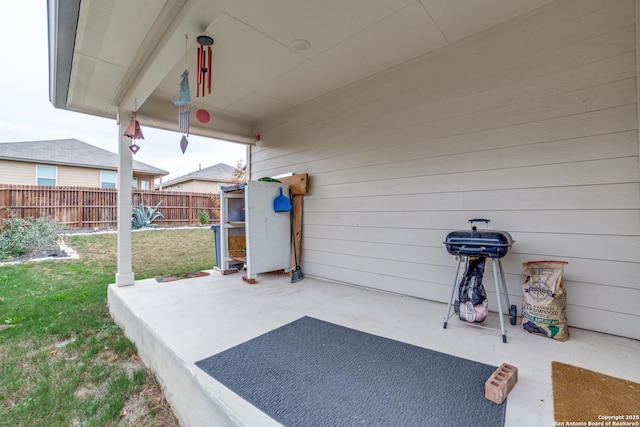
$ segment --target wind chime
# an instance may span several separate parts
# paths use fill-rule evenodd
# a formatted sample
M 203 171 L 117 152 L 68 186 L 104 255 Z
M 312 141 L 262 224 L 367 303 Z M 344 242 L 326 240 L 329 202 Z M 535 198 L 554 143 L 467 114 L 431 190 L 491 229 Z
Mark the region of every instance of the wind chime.
M 197 36 L 198 47 L 197 54 L 197 71 L 198 69 L 197 84 L 196 97 L 205 96 L 205 87 L 208 94 L 211 94 L 212 66 L 212 50 L 211 45 L 215 44 L 212 37 L 205 35 Z
M 188 145 L 188 141 L 187 137 L 189 134 L 189 123 L 190 115 L 189 106 L 192 102 L 190 92 L 188 78 L 189 73 L 186 67 L 184 71 L 181 75 L 181 80 L 179 86 L 179 95 L 178 99 L 172 97 L 172 100 L 175 106 L 179 107 L 179 131 L 183 133 L 180 143 L 180 147 L 183 154 L 184 154 Z M 187 35 L 185 35 L 185 64 L 187 61 Z
M 134 155 L 139 151 L 141 147 L 136 144 L 135 139 L 144 139 L 139 122 L 136 120 L 137 102 L 136 100 L 134 103 L 134 110 L 131 115 L 132 118 L 130 123 L 126 129 L 123 135 L 128 137 L 132 139 L 132 142 L 129 148 Z

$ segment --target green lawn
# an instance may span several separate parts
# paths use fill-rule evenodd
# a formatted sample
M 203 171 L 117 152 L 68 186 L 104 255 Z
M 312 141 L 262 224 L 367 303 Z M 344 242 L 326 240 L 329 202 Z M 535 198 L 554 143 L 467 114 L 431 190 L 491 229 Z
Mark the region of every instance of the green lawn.
M 155 379 L 141 364 L 134 345 L 125 337 L 109 316 L 106 298 L 106 287 L 115 280 L 116 264 L 116 234 L 80 234 L 66 237 L 67 243 L 79 253 L 81 259 L 36 262 L 14 265 L 0 265 L 0 426 L 56 426 L 177 425 L 158 392 Z M 148 230 L 132 233 L 133 269 L 138 279 L 210 269 L 215 265 L 213 234 L 209 228 L 168 230 Z

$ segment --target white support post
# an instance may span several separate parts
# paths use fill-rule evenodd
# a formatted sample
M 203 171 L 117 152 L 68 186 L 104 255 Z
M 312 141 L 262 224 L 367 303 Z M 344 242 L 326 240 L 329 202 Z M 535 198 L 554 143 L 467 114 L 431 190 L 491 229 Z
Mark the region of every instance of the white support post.
M 640 0 L 636 0 L 634 5 L 635 7 L 635 41 L 636 63 L 636 112 L 638 120 L 638 127 L 640 127 L 640 59 Z M 640 149 L 640 130 L 637 133 L 638 141 L 638 145 Z M 640 150 L 639 152 L 639 160 L 640 158 Z
M 246 149 L 246 153 L 245 174 L 245 182 L 249 183 L 248 182 L 251 180 L 251 155 L 252 145 L 248 144 L 247 144 Z
M 127 113 L 119 113 L 118 140 L 119 141 L 118 148 L 119 159 L 117 187 L 117 271 L 115 279 L 116 286 L 128 286 L 134 284 L 134 274 L 132 270 L 132 247 L 131 243 L 132 229 L 131 224 L 132 202 L 132 182 L 133 178 L 132 153 L 129 147 L 131 139 L 123 135 L 128 125 Z

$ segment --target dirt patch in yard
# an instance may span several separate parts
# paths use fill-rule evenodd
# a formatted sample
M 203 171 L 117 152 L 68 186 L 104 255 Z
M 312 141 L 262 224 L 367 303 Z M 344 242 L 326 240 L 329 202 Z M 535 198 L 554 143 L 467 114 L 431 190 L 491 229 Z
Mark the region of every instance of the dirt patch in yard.
M 160 386 L 151 372 L 147 370 L 148 376 L 148 380 L 145 386 L 139 394 L 130 397 L 126 403 L 121 413 L 122 417 L 119 424 L 122 426 L 131 426 L 140 427 L 152 425 L 158 427 L 181 427 L 162 391 Z M 138 360 L 140 365 L 139 368 L 144 368 L 142 362 Z
M 18 263 L 36 260 L 47 259 L 47 258 L 54 259 L 58 258 L 59 259 L 65 258 L 69 255 L 59 247 L 51 248 L 51 249 L 35 251 L 21 256 L 10 258 L 4 259 L 0 259 L 0 264 L 5 263 Z
M 149 426 L 162 427 L 182 427 L 166 399 L 163 391 L 154 374 L 145 366 L 140 358 L 136 355 L 124 361 L 118 358 L 114 353 L 103 355 L 111 363 L 119 363 L 129 375 L 133 372 L 139 370 L 144 370 L 147 375 L 142 390 L 137 394 L 130 396 L 121 412 L 121 417 L 118 426 L 137 427 Z M 68 253 L 63 248 L 59 247 L 53 249 L 37 251 L 15 258 L 0 260 L 0 263 L 14 264 L 49 259 L 64 259 L 68 257 Z M 76 398 L 82 399 L 92 395 L 100 394 L 101 389 L 89 383 L 76 391 Z M 60 351 L 68 342 L 63 342 L 49 354 L 54 355 Z M 14 324 L 0 324 L 0 334 L 4 329 L 14 328 Z M 74 421 L 73 425 L 81 426 L 81 421 Z M 93 254 L 100 257 L 105 257 L 104 253 Z M 0 302 L 4 302 L 4 297 L 0 297 Z M 0 347 L 0 358 L 3 353 Z
M 207 226 L 204 230 L 178 229 L 170 233 L 146 232 L 136 232 L 133 237 L 133 262 L 136 274 L 143 278 L 160 277 L 170 280 L 174 277 L 196 277 L 205 274 L 202 270 L 215 262 L 213 235 Z M 134 354 L 124 358 L 120 357 L 106 347 L 95 356 L 103 359 L 109 364 L 116 364 L 130 376 L 133 372 L 142 371 L 146 372 L 144 380 L 126 402 L 120 413 L 120 418 L 116 423 L 121 426 L 132 426 L 181 427 L 179 422 L 166 399 L 164 392 L 153 373 L 146 368 L 140 358 Z M 70 260 L 68 249 L 80 257 L 76 261 L 70 262 L 71 267 L 81 265 L 88 265 L 102 277 L 115 270 L 117 255 L 117 235 L 113 232 L 97 232 L 91 233 L 72 232 L 66 234 L 62 245 L 49 251 L 41 251 L 8 260 L 0 260 L 0 266 L 16 263 L 33 262 L 37 260 Z M 85 381 L 75 392 L 75 398 L 81 400 L 98 396 L 106 392 L 98 381 Z M 72 351 L 65 344 L 72 342 L 70 337 L 47 350 L 52 358 L 65 357 L 73 359 Z M 176 260 L 180 260 L 180 268 L 175 271 L 166 267 Z M 15 325 L 0 325 L 0 333 L 5 332 Z M 64 297 L 72 298 L 75 294 L 71 291 L 60 293 Z M 83 420 L 73 420 L 72 425 L 83 425 Z M 154 248 L 173 248 L 172 251 L 161 250 L 153 251 Z M 43 269 L 49 270 L 49 263 L 45 263 Z M 5 349 L 0 348 L 0 357 Z M 86 292 L 80 296 L 86 297 Z M 50 264 L 61 265 L 57 262 Z M 187 239 L 190 243 L 184 244 Z

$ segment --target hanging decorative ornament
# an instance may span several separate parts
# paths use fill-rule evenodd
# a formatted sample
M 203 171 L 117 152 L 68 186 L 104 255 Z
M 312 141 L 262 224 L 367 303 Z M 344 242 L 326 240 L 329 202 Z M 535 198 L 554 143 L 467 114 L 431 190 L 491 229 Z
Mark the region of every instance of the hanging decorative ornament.
M 179 95 L 178 99 L 172 98 L 173 103 L 179 108 L 179 131 L 183 133 L 182 139 L 180 145 L 184 154 L 186 148 L 186 144 L 184 144 L 184 149 L 182 140 L 186 141 L 189 134 L 189 127 L 190 113 L 189 106 L 192 102 L 191 98 L 188 78 L 189 74 L 188 69 L 185 69 L 181 76 L 181 80 L 179 86 Z M 187 42 L 188 36 L 185 34 L 185 63 L 187 63 L 187 54 L 188 50 L 187 47 L 188 43 Z
M 205 124 L 209 122 L 210 120 L 210 115 L 208 111 L 204 109 L 200 109 L 196 111 L 196 119 L 201 123 Z
M 139 122 L 136 120 L 137 104 L 137 100 L 134 103 L 134 110 L 131 115 L 131 121 L 125 131 L 123 135 L 128 137 L 132 139 L 132 142 L 129 148 L 134 155 L 139 151 L 141 147 L 136 144 L 135 139 L 144 139 Z
M 144 137 L 141 130 L 139 122 L 135 119 L 135 113 L 136 112 L 132 113 L 132 119 L 130 123 L 125 131 L 124 135 L 130 138 L 135 139 L 144 139 Z
M 179 131 L 187 135 L 189 134 L 189 123 L 190 113 L 189 106 L 192 102 L 190 94 L 188 79 L 188 70 L 185 69 L 181 75 L 181 79 L 179 87 L 179 99 L 172 98 L 174 105 L 179 106 Z
M 181 75 L 181 80 L 179 86 L 179 99 L 172 98 L 174 105 L 178 106 L 182 106 L 189 105 L 192 103 L 190 92 L 188 79 L 189 73 L 186 68 Z
M 205 87 L 210 95 L 211 93 L 212 61 L 212 49 L 211 47 L 214 43 L 214 39 L 207 35 L 202 35 L 197 37 L 198 46 L 197 55 L 197 71 L 198 69 L 197 84 L 196 97 L 205 96 Z
M 129 146 L 130 152 L 131 150 L 134 155 L 140 150 L 141 147 L 134 143 Z
M 188 141 L 185 135 L 183 135 L 180 142 L 180 147 L 182 151 L 183 155 L 184 154 L 186 150 L 188 145 Z

